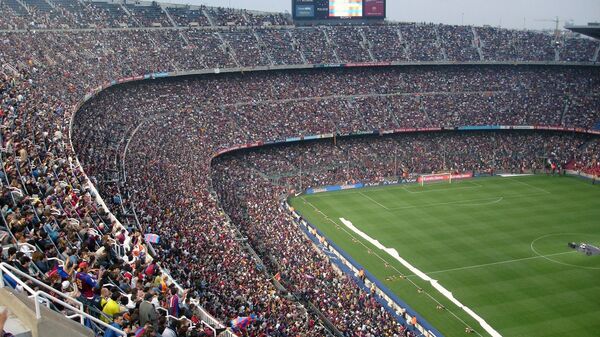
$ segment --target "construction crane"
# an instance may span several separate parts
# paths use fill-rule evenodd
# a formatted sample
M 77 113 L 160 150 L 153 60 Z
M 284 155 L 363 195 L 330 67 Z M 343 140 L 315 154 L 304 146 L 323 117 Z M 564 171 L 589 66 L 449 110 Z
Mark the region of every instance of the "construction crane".
M 561 35 L 560 31 L 559 26 L 561 22 L 566 22 L 565 20 L 561 20 L 558 16 L 553 19 L 546 19 L 534 20 L 537 22 L 550 22 L 555 23 L 555 29 L 554 33 L 555 37 L 555 42 L 561 41 L 560 40 L 560 35 Z

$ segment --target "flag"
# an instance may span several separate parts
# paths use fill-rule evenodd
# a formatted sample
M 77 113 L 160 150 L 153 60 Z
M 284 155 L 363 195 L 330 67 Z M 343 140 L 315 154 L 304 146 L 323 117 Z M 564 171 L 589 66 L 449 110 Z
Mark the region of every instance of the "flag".
M 244 330 L 258 318 L 255 316 L 257 315 L 253 314 L 247 317 L 238 317 L 230 321 L 231 327 L 235 330 Z
M 307 279 L 314 279 L 315 277 L 311 275 L 307 274 L 306 274 L 303 276 Z
M 52 270 L 47 273 L 47 276 L 50 278 L 57 276 L 64 280 L 69 278 L 69 274 L 64 270 L 63 266 L 61 266 L 55 265 Z
M 281 275 L 279 271 L 273 278 L 277 281 L 279 282 L 281 279 Z
M 160 236 L 156 234 L 145 234 L 144 236 L 146 242 L 154 244 L 158 244 L 160 240 Z

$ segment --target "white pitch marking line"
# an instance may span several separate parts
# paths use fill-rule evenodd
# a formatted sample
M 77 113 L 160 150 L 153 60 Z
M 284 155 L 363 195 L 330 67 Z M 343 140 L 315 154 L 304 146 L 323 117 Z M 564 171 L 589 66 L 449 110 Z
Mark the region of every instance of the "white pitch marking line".
M 483 187 L 482 185 L 479 185 L 475 186 L 466 186 L 453 188 L 445 189 L 437 189 L 421 191 L 412 191 L 406 188 L 406 186 L 403 186 L 403 189 L 408 192 L 411 193 L 426 193 L 433 192 L 448 191 L 452 191 L 464 189 L 472 189 L 476 188 Z
M 571 254 L 577 251 L 567 251 L 569 252 L 564 252 L 546 255 L 539 255 L 523 258 L 508 260 L 489 263 L 469 266 L 453 268 L 449 269 L 435 271 L 429 272 L 425 272 L 427 275 L 443 273 L 447 272 L 471 269 L 489 266 L 504 264 L 528 260 L 543 258 L 561 255 Z M 409 275 L 405 276 L 408 277 L 417 276 L 414 274 Z
M 473 181 L 467 180 L 469 181 L 464 181 L 474 185 L 478 187 L 483 187 L 483 185 L 479 184 L 474 181 Z
M 474 203 L 458 204 L 455 206 L 479 206 L 495 204 L 501 202 L 504 198 L 505 197 L 500 197 L 496 199 L 491 201 L 478 203 Z
M 408 206 L 399 207 L 393 208 L 389 208 L 390 211 L 428 207 L 447 205 L 451 205 L 455 204 L 458 206 L 462 206 L 461 203 L 468 203 L 464 205 L 465 206 L 472 206 L 492 204 L 497 203 L 503 200 L 508 199 L 514 199 L 526 197 L 538 196 L 543 195 L 540 193 L 533 194 L 528 194 L 520 195 L 518 194 L 499 197 L 495 197 L 474 199 L 469 199 L 438 203 L 423 204 Z M 468 202 L 483 202 L 478 204 L 470 203 Z M 488 200 L 491 202 L 484 202 Z
M 446 205 L 458 204 L 467 202 L 482 202 L 488 200 L 498 202 L 504 197 L 491 197 L 489 198 L 485 198 L 471 199 L 452 201 L 449 202 L 433 203 L 416 205 L 399 207 L 388 209 L 393 211 L 397 210 L 400 210 L 418 208 L 435 206 Z
M 311 197 L 315 197 L 319 198 L 333 196 L 347 195 L 356 194 L 361 193 L 359 192 L 348 192 L 348 190 L 343 190 L 345 191 L 333 191 L 323 192 L 319 193 L 311 194 Z M 345 192 L 342 194 L 337 192 Z
M 365 248 L 365 249 L 369 250 L 371 249 L 360 240 L 356 239 L 354 235 L 345 228 L 343 226 L 339 226 L 338 223 L 328 217 L 318 208 L 314 204 L 307 200 L 303 196 L 301 198 L 304 202 L 313 207 L 314 210 L 324 216 L 326 220 L 332 222 L 337 228 L 342 230 L 350 237 Z M 397 273 L 401 275 L 404 275 L 399 269 L 391 264 L 388 264 L 388 261 L 377 253 L 375 250 L 371 252 L 382 261 L 387 264 Z M 449 313 L 465 326 L 469 328 L 469 325 L 455 313 L 451 309 L 446 309 Z M 436 303 L 441 305 L 441 303 L 430 294 L 428 292 L 424 292 L 424 294 Z M 412 284 L 416 288 L 420 288 L 415 282 L 410 279 L 406 278 L 407 281 Z M 481 337 L 483 337 L 479 331 L 475 330 L 475 334 Z
M 482 318 L 471 309 L 466 306 L 456 299 L 453 294 L 440 284 L 437 280 L 433 279 L 412 265 L 400 256 L 396 249 L 387 247 L 380 243 L 378 240 L 374 239 L 364 232 L 354 226 L 353 223 L 343 218 L 339 218 L 340 221 L 353 232 L 379 249 L 385 252 L 400 263 L 406 268 L 418 276 L 424 281 L 430 283 L 438 292 L 449 300 L 458 307 L 462 309 L 471 317 L 478 322 L 485 331 L 493 337 L 501 337 L 503 336 L 499 333 Z
M 552 194 L 552 192 L 550 192 L 542 188 L 534 186 L 528 183 L 520 181 L 511 177 L 505 177 L 505 178 L 523 185 L 536 189 L 542 191 L 547 194 Z
M 360 195 L 364 197 L 377 204 L 386 210 L 388 210 L 389 212 L 389 208 L 382 204 L 365 194 L 361 192 L 359 192 Z
M 543 235 L 533 240 L 530 245 L 530 249 L 536 254 L 540 257 L 544 258 L 548 261 L 558 264 L 567 266 L 580 268 L 584 269 L 599 270 L 600 268 L 600 267 L 591 267 L 581 266 L 573 264 L 562 262 L 551 258 L 549 257 L 553 255 L 543 255 L 538 252 L 534 247 L 535 242 L 539 240 L 549 236 L 566 235 L 580 235 L 580 233 L 553 233 L 549 234 Z

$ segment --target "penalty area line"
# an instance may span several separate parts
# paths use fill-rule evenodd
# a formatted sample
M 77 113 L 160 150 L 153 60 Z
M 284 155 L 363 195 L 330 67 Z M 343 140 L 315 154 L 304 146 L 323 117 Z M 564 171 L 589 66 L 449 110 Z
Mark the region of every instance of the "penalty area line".
M 531 188 L 536 189 L 543 192 L 547 194 L 552 194 L 552 192 L 551 192 L 539 187 L 531 185 L 531 184 L 521 181 L 518 180 L 512 177 L 503 177 L 511 181 L 527 186 Z
M 484 186 L 482 185 L 477 184 L 477 185 L 468 186 L 454 187 L 442 189 L 434 189 L 418 191 L 412 191 L 405 186 L 402 186 L 402 189 L 409 193 L 416 194 L 424 193 L 437 192 L 444 192 L 460 190 L 465 189 L 474 189 L 479 188 Z M 411 185 L 414 186 L 416 185 Z
M 365 194 L 361 192 L 359 192 L 360 195 L 375 203 L 386 210 L 390 210 L 389 208 L 382 204 Z

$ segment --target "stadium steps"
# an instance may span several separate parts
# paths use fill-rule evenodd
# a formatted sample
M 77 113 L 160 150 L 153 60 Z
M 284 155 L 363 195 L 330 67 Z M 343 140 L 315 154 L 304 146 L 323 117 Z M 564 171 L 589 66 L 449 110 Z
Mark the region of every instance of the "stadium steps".
M 484 52 L 483 47 L 485 47 L 485 42 L 480 38 L 478 33 L 477 32 L 477 28 L 473 26 L 472 29 L 477 39 L 478 43 L 478 52 L 480 53 L 480 57 L 482 61 L 486 60 L 486 57 Z
M 53 10 L 57 8 L 56 7 L 52 1 L 48 0 L 44 0 L 44 2 L 46 2 Z
M 561 117 L 560 121 L 560 125 L 564 125 L 564 121 L 566 116 L 567 116 L 570 105 L 571 99 L 571 97 L 567 98 L 569 99 L 565 99 L 565 104 Z
M 162 12 L 165 13 L 166 16 L 169 21 L 173 27 L 178 27 L 177 23 L 176 22 L 169 13 L 169 12 L 166 8 L 164 3 L 160 2 L 159 5 Z M 189 45 L 189 41 L 185 38 L 181 32 L 180 31 L 180 36 L 185 40 L 187 45 Z
M 137 19 L 129 10 L 125 4 L 115 4 L 121 8 L 124 13 L 133 21 L 135 22 L 135 23 L 138 27 L 142 27 L 143 26 Z
M 377 62 L 377 61 L 373 54 L 371 49 L 372 47 L 371 43 L 367 38 L 363 30 L 361 29 L 358 30 L 362 38 L 362 45 L 363 47 L 368 53 L 372 62 Z
M 326 43 L 328 44 L 331 50 L 332 50 L 336 60 L 336 62 L 341 63 L 341 61 L 339 57 L 336 49 L 334 44 L 331 40 L 329 36 L 326 31 L 322 30 L 324 29 L 316 28 L 320 31 L 321 31 L 325 38 Z
M 51 12 L 53 8 L 44 0 L 19 0 L 26 4 L 27 7 L 31 9 L 34 8 L 38 11 L 45 13 L 47 13 Z
M 251 171 L 252 170 L 265 180 L 270 181 L 272 177 L 269 176 L 255 167 L 251 167 Z
M 273 58 L 273 56 L 267 50 L 267 48 L 265 43 L 257 32 L 256 30 L 252 29 L 253 34 L 257 42 L 260 47 L 260 53 L 264 54 L 267 58 L 268 59 L 271 66 L 275 65 Z M 247 18 L 246 13 L 243 13 L 243 18 L 244 16 L 245 20 L 249 22 Z
M 10 8 L 19 16 L 24 16 L 29 15 L 29 10 L 25 4 L 22 1 L 18 0 L 3 0 L 5 1 L 1 1 L 8 6 Z
M 290 38 L 293 42 L 293 45 L 295 49 L 299 54 L 303 62 L 303 64 L 308 64 L 306 57 L 302 51 L 302 50 L 300 47 L 300 45 L 293 35 L 289 29 L 286 29 L 286 33 Z
M 215 25 L 214 22 L 212 18 L 205 7 L 204 9 L 203 7 L 202 12 L 203 14 L 207 19 L 212 27 L 216 26 Z
M 399 39 L 400 43 L 403 47 L 402 47 L 404 51 L 404 55 L 406 59 L 410 59 L 409 57 L 410 53 L 409 55 L 410 49 L 409 51 L 408 43 L 405 43 L 401 30 L 398 25 L 395 29 Z
M 221 42 L 221 47 L 224 53 L 230 55 L 231 59 L 233 60 L 237 67 L 241 68 L 242 66 L 237 57 L 237 55 L 234 49 L 227 41 L 223 36 L 220 31 L 216 31 L 217 36 Z
M 9 71 L 14 75 L 18 75 L 19 73 L 19 71 L 13 66 L 11 64 L 5 63 L 4 65 L 3 63 L 1 70 L 5 70 Z
M 435 125 L 433 122 L 433 121 L 427 110 L 427 109 L 423 103 L 423 96 L 419 96 L 419 111 L 424 112 L 422 113 L 426 116 L 427 122 L 428 120 L 429 125 Z
M 473 35 L 473 45 L 477 50 L 479 57 L 481 61 L 484 61 L 484 56 L 483 51 L 481 47 L 481 41 L 474 26 L 471 27 L 471 28 Z
M 178 30 L 179 35 L 184 42 L 185 42 L 186 46 L 190 46 L 191 44 L 188 38 L 184 32 L 183 30 Z
M 251 23 L 247 16 L 246 12 L 244 10 L 243 12 L 242 10 L 241 15 L 246 23 L 249 25 L 251 25 Z
M 121 8 L 128 16 L 133 17 L 132 13 L 129 10 L 124 4 L 119 4 L 119 5 Z
M 397 111 L 393 105 L 391 99 L 386 100 L 386 102 L 389 114 L 398 127 L 403 127 L 396 115 L 395 111 Z
M 595 51 L 594 56 L 592 60 L 593 61 L 595 62 L 598 61 L 598 57 L 600 53 L 600 44 L 599 42 Z
M 17 292 L 7 287 L 0 288 L 0 305 L 8 308 L 14 321 L 10 322 L 14 326 L 7 326 L 7 330 L 16 336 L 47 337 L 67 336 L 72 337 L 94 337 L 93 332 L 77 322 L 69 319 L 57 312 L 51 310 L 43 305 L 40 305 L 41 315 L 40 319 L 36 319 L 35 304 L 33 300 L 28 298 L 25 294 Z M 17 331 L 9 330 L 14 327 Z
M 446 50 L 443 45 L 442 40 L 436 25 L 435 27 L 434 25 L 433 29 L 435 33 L 436 39 L 436 43 L 437 45 L 440 49 L 442 53 L 444 60 L 444 61 L 448 61 L 448 56 Z

